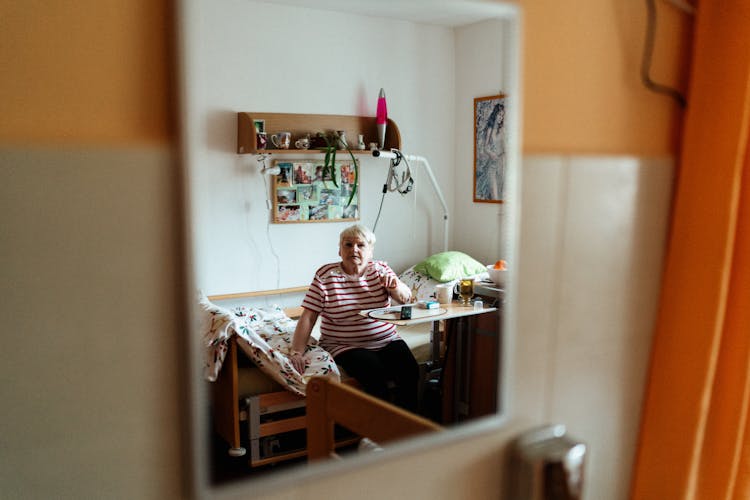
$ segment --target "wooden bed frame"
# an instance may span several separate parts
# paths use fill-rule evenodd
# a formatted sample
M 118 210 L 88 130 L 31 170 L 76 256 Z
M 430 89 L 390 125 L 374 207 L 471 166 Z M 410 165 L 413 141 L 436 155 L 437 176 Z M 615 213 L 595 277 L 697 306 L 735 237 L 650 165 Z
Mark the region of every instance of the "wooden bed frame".
M 358 435 L 369 438 L 379 445 L 418 434 L 444 430 L 438 424 L 388 403 L 349 386 L 320 377 L 314 377 L 307 383 L 307 416 L 308 430 L 307 435 L 308 461 L 313 461 L 330 458 L 335 454 L 336 443 L 334 433 L 335 424 L 339 424 Z
M 241 434 L 243 422 L 247 427 L 250 450 L 249 465 L 255 467 L 300 457 L 306 454 L 305 449 L 271 456 L 262 455 L 260 443 L 263 438 L 292 431 L 306 429 L 306 420 L 304 414 L 262 422 L 262 417 L 305 407 L 305 398 L 283 389 L 251 396 L 243 401 L 239 392 L 239 356 L 245 356 L 238 347 L 235 338 L 231 338 L 229 344 L 227 354 L 216 381 L 211 384 L 211 409 L 215 432 L 229 444 L 229 456 L 240 457 L 247 454 L 246 448 L 242 446 Z M 211 302 L 234 299 L 255 298 L 266 296 L 305 292 L 308 287 L 296 287 L 283 289 L 208 296 Z M 283 310 L 290 318 L 295 319 L 301 315 L 302 307 L 294 307 Z
M 244 355 L 234 337 L 230 340 L 225 359 L 216 381 L 211 384 L 211 410 L 215 432 L 229 445 L 228 454 L 234 457 L 246 456 L 248 450 L 242 444 L 242 425 L 246 426 L 250 450 L 248 463 L 252 468 L 302 457 L 308 454 L 308 449 L 296 449 L 291 451 L 268 454 L 263 445 L 266 438 L 286 433 L 308 429 L 307 403 L 306 399 L 282 388 L 277 391 L 263 393 L 242 399 L 239 388 L 240 357 Z M 211 302 L 226 300 L 252 298 L 305 292 L 309 287 L 296 287 L 283 289 L 209 296 Z M 346 434 L 327 444 L 333 447 L 347 446 L 356 443 L 360 438 L 352 434 Z M 301 317 L 303 308 L 299 306 L 283 309 L 292 320 Z M 338 386 L 348 387 L 351 393 L 374 399 L 353 388 L 356 384 L 355 380 L 349 379 Z M 395 407 L 401 414 L 409 413 Z M 347 428 L 356 434 L 356 429 Z
M 324 378 L 315 377 L 315 390 L 326 396 L 325 403 L 315 405 L 314 416 L 310 415 L 310 398 L 304 398 L 282 388 L 242 399 L 239 390 L 239 361 L 244 354 L 233 337 L 216 381 L 211 384 L 211 408 L 215 431 L 229 446 L 229 456 L 242 457 L 248 453 L 242 442 L 242 425 L 248 429 L 247 440 L 250 448 L 249 465 L 255 467 L 297 458 L 328 455 L 334 448 L 356 443 L 361 435 L 383 443 L 418 432 L 434 431 L 440 428 L 437 424 L 370 396 L 354 388 L 356 381 L 352 379 L 340 383 L 328 384 Z M 276 453 L 270 453 L 263 449 L 271 436 L 310 429 L 325 429 L 324 435 L 307 433 L 307 449 Z M 208 296 L 211 302 L 307 292 L 308 286 L 273 290 Z M 340 424 L 353 433 L 334 438 L 334 422 Z M 284 308 L 285 313 L 294 320 L 301 316 L 303 307 Z M 336 408 L 346 408 L 343 413 Z

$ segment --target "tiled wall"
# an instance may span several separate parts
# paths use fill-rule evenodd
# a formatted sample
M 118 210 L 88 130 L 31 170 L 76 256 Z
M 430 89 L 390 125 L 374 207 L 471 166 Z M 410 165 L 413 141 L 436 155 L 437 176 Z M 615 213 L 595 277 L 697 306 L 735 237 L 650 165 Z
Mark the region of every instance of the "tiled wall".
M 181 312 L 182 286 L 180 219 L 175 179 L 178 175 L 174 154 L 166 147 L 65 147 L 13 148 L 0 145 L 0 262 L 3 290 L 0 306 L 5 344 L 0 369 L 3 431 L 0 458 L 0 496 L 7 498 L 181 498 L 181 464 L 184 379 L 182 370 L 187 321 Z
M 647 369 L 665 247 L 672 185 L 672 160 L 628 157 L 561 156 L 526 156 L 523 162 L 522 219 L 519 285 L 520 312 L 515 348 L 515 374 L 511 412 L 541 423 L 564 423 L 572 436 L 588 443 L 584 498 L 626 499 L 637 436 L 643 388 Z
M 182 345 L 184 330 L 174 323 L 175 290 L 179 277 L 174 195 L 174 167 L 169 152 L 87 151 L 4 151 L 0 159 L 3 168 L 2 225 L 9 237 L 4 254 L 10 287 L 2 304 L 11 338 L 3 366 L 5 418 L 9 433 L 3 462 L 2 491 L 71 498 L 104 494 L 109 497 L 180 498 L 179 383 L 180 365 L 176 356 L 163 356 Z M 572 434 L 590 444 L 585 497 L 589 500 L 626 498 L 663 252 L 671 177 L 670 162 L 617 158 L 580 158 L 534 157 L 525 159 L 519 331 L 512 345 L 514 371 L 509 423 L 503 431 L 424 450 L 415 442 L 413 453 L 339 475 L 302 482 L 261 498 L 376 498 L 484 498 L 495 496 L 503 471 L 506 441 L 531 425 L 544 422 L 566 423 Z M 37 467 L 42 453 L 50 466 Z

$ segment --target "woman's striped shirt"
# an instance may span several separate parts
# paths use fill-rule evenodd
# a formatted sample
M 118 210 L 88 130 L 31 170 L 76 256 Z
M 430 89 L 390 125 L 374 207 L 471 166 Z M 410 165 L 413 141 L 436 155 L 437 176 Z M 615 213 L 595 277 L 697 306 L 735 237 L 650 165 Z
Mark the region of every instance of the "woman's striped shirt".
M 391 342 L 401 338 L 397 335 L 395 325 L 359 315 L 359 311 L 390 306 L 390 297 L 380 279 L 381 274 L 396 276 L 392 269 L 383 261 L 371 261 L 361 277 L 347 275 L 339 263 L 325 265 L 317 270 L 309 289 L 302 303 L 303 307 L 321 315 L 321 335 L 319 345 L 334 356 L 353 348 L 363 348 L 373 350 L 379 350 Z

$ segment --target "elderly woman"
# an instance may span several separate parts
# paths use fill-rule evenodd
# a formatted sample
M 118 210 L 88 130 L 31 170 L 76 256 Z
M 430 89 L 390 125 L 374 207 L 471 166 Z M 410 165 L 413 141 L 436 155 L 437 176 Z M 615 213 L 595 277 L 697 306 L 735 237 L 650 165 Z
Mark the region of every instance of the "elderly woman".
M 342 261 L 325 265 L 317 270 L 302 304 L 304 310 L 297 324 L 292 343 L 291 360 L 295 368 L 302 374 L 305 364 L 303 356 L 312 328 L 320 314 L 321 330 L 320 346 L 330 352 L 339 366 L 359 382 L 366 392 L 412 411 L 416 411 L 417 399 L 418 365 L 407 345 L 397 334 L 395 325 L 359 315 L 359 310 L 388 307 L 392 298 L 401 303 L 410 302 L 411 292 L 385 262 L 372 260 L 376 236 L 365 226 L 357 224 L 347 228 L 340 234 L 339 253 Z M 392 399 L 390 388 L 391 384 L 393 388 Z

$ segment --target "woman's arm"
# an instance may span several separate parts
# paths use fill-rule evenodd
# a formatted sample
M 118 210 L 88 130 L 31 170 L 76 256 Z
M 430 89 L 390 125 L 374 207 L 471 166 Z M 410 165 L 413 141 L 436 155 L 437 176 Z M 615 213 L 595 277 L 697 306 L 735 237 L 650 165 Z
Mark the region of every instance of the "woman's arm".
M 382 283 L 390 297 L 402 304 L 410 303 L 412 299 L 411 289 L 404 283 L 394 274 L 386 274 L 381 277 Z
M 300 374 L 304 374 L 305 365 L 303 357 L 307 343 L 313 327 L 318 317 L 318 313 L 304 308 L 303 312 L 297 323 L 293 336 L 290 355 L 290 359 L 294 367 Z

